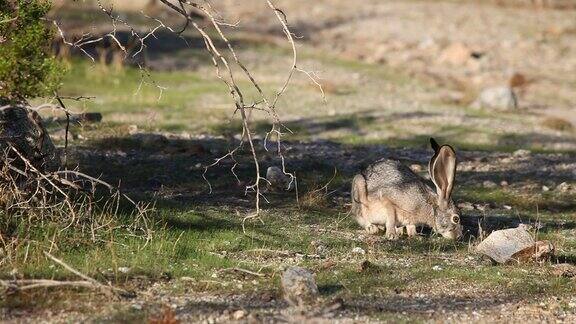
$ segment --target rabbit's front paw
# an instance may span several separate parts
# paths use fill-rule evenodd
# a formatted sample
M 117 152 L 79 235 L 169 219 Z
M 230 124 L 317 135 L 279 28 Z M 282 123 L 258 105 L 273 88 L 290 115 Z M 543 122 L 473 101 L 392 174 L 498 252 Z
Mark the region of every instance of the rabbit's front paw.
M 367 233 L 373 235 L 378 233 L 380 229 L 377 225 L 371 224 L 367 226 L 366 225 L 365 229 Z
M 410 238 L 418 236 L 417 230 L 415 225 L 408 225 L 406 226 L 407 232 L 407 234 Z
M 398 239 L 399 237 L 400 236 L 396 233 L 387 233 L 386 236 L 387 239 L 390 240 L 394 241 Z

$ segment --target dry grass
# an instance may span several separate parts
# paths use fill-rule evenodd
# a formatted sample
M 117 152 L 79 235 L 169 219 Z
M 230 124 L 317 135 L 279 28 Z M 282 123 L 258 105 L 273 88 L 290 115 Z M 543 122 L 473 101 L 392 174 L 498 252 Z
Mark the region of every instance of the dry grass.
M 307 192 L 300 197 L 299 198 L 300 207 L 306 209 L 315 210 L 320 209 L 327 208 L 329 204 L 328 195 L 322 188 L 318 188 Z
M 151 236 L 151 229 L 148 217 L 148 205 L 138 204 L 108 183 L 75 170 L 62 169 L 53 171 L 47 171 L 38 169 L 21 153 L 11 145 L 5 152 L 0 167 L 0 249 L 4 254 L 0 263 L 0 267 L 26 264 L 30 258 L 44 258 L 43 254 L 59 246 L 91 244 L 98 244 L 108 241 L 111 232 L 145 237 L 149 240 Z M 123 213 L 129 214 L 130 224 L 123 223 L 120 219 Z

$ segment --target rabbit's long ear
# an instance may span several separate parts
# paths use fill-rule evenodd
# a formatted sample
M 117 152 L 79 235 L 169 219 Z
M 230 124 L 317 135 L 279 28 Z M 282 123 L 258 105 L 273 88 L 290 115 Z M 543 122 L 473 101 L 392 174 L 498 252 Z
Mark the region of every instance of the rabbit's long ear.
M 447 200 L 450 198 L 454 183 L 456 168 L 456 154 L 453 148 L 448 145 L 442 145 L 429 162 L 429 170 L 431 178 L 435 185 L 437 190 L 437 193 L 440 199 Z
M 430 177 L 430 178 L 436 185 L 436 180 L 435 182 L 434 177 L 433 166 L 434 162 L 438 156 L 438 151 L 440 150 L 440 146 L 436 141 L 435 139 L 431 137 L 430 140 L 431 148 L 433 149 L 434 153 L 433 157 L 430 160 L 428 164 L 428 170 Z
M 430 138 L 430 142 L 431 146 L 435 153 L 439 152 L 440 146 L 436 141 L 434 138 Z

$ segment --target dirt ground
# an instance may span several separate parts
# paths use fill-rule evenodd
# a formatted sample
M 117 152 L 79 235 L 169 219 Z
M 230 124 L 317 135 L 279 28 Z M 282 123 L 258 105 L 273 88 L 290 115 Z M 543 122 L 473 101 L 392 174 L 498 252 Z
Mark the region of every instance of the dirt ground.
M 474 1 L 413 1 L 395 2 L 367 1 L 360 5 L 346 1 L 332 1 L 329 6 L 322 2 L 292 1 L 283 5 L 283 9 L 290 13 L 289 21 L 295 28 L 295 34 L 303 37 L 304 41 L 328 53 L 334 53 L 355 59 L 401 67 L 414 77 L 429 79 L 437 83 L 444 91 L 435 95 L 447 99 L 456 91 L 470 88 L 477 90 L 487 86 L 505 85 L 516 72 L 526 77 L 526 87 L 520 96 L 521 107 L 537 109 L 554 108 L 573 108 L 576 59 L 574 55 L 576 34 L 576 13 L 571 10 L 549 10 L 530 7 L 502 7 Z M 242 21 L 259 11 L 258 23 L 250 27 L 266 33 L 274 30 L 275 22 L 257 1 L 245 1 L 241 5 L 233 1 L 223 1 L 219 7 L 230 19 Z M 462 52 L 446 50 L 455 44 L 462 44 L 467 51 Z
M 489 1 L 312 1 L 277 1 L 299 41 L 301 67 L 316 72 L 329 98 L 325 104 L 306 76 L 298 75 L 281 103 L 281 119 L 296 132 L 284 142 L 286 166 L 304 177 L 304 188 L 311 192 L 327 183 L 338 170 L 320 207 L 296 207 L 293 193 L 271 195 L 262 226 L 253 223 L 257 235 L 241 235 L 239 214 L 251 210 L 254 201 L 233 178 L 222 177 L 237 161 L 225 161 L 207 174 L 215 193 L 209 194 L 202 176 L 203 166 L 225 153 L 238 138 L 238 124 L 229 123 L 229 99 L 221 88 L 210 88 L 214 69 L 195 54 L 161 55 L 150 54 L 151 69 L 164 73 L 192 71 L 202 94 L 192 99 L 166 91 L 167 104 L 156 111 L 156 93 L 147 93 L 133 103 L 133 96 L 115 94 L 107 79 L 123 84 L 125 75 L 104 76 L 97 86 L 77 87 L 77 78 L 63 86 L 73 96 L 92 90 L 99 99 L 74 108 L 102 111 L 107 125 L 72 129 L 69 159 L 87 172 L 111 182 L 122 180 L 124 192 L 137 197 L 153 197 L 161 204 L 189 210 L 216 210 L 220 215 L 215 224 L 231 224 L 240 240 L 249 241 L 251 247 L 269 248 L 267 239 L 278 241 L 266 253 L 216 244 L 204 236 L 206 255 L 256 269 L 263 277 L 238 274 L 223 275 L 217 263 L 201 276 L 175 275 L 157 276 L 135 275 L 120 284 L 138 292 L 134 299 L 114 299 L 82 291 L 46 294 L 55 300 L 61 297 L 57 307 L 21 307 L 39 295 L 19 296 L 18 307 L 0 309 L 0 319 L 10 323 L 43 322 L 126 322 L 273 323 L 440 322 L 445 323 L 576 322 L 575 282 L 570 278 L 557 278 L 552 272 L 554 263 L 575 263 L 576 243 L 576 11 L 524 6 L 499 6 Z M 459 160 L 455 201 L 462 211 L 468 241 L 452 244 L 426 236 L 418 240 L 387 241 L 383 237 L 367 235 L 348 217 L 350 178 L 369 163 L 383 157 L 399 159 L 425 178 L 431 151 L 426 146 L 431 135 L 456 145 Z M 241 56 L 267 87 L 277 87 L 283 80 L 278 71 L 291 61 L 284 45 L 280 28 L 262 1 L 225 1 L 212 4 L 227 21 L 241 23 L 236 37 L 256 43 L 242 47 Z M 487 231 L 514 226 L 521 222 L 533 223 L 557 247 L 557 257 L 544 265 L 496 266 L 471 252 L 481 226 Z M 278 284 L 280 271 L 289 265 L 303 265 L 317 272 L 322 297 L 317 304 L 301 308 L 290 307 L 283 299 Z M 520 101 L 518 111 L 477 110 L 469 106 L 483 88 L 512 84 Z M 280 164 L 280 157 L 262 148 L 265 116 L 254 115 L 263 168 Z M 245 182 L 251 169 L 250 156 L 240 154 L 238 171 Z M 193 93 L 180 74 L 174 81 L 161 75 L 177 91 Z M 381 269 L 369 274 L 356 269 L 367 259 Z M 193 258 L 174 261 L 192 267 L 199 261 Z M 53 137 L 62 145 L 61 130 L 51 128 Z M 296 248 L 290 236 L 303 237 Z M 182 228 L 189 230 L 197 223 L 182 223 Z M 352 253 L 354 247 L 362 247 L 364 254 Z M 179 240 L 168 242 L 175 249 Z

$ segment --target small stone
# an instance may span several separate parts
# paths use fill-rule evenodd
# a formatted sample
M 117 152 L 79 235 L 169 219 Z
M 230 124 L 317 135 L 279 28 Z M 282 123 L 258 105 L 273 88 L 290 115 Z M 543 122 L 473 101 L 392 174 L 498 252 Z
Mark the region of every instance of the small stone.
M 504 180 L 500 182 L 500 186 L 504 187 L 508 187 L 509 185 L 510 184 L 506 181 Z
M 130 272 L 130 268 L 128 267 L 120 267 L 116 270 L 119 270 L 117 271 L 125 274 L 129 272 Z
M 571 191 L 572 187 L 571 185 L 565 182 L 563 182 L 557 186 L 556 189 L 557 190 L 561 192 L 567 192 Z
M 306 269 L 299 267 L 290 267 L 282 274 L 281 283 L 284 297 L 289 304 L 294 305 L 302 305 L 313 302 L 315 301 L 319 294 L 318 288 L 314 278 L 313 273 Z
M 138 133 L 138 126 L 136 125 L 129 125 L 128 128 L 128 133 L 129 135 L 133 135 L 137 133 Z
M 516 95 L 513 90 L 509 87 L 491 87 L 483 90 L 475 101 L 472 105 L 475 108 L 483 108 L 499 110 L 510 110 L 518 108 L 518 103 Z
M 440 271 L 444 269 L 440 266 L 438 265 L 436 265 L 432 267 L 432 270 L 436 271 Z
M 267 184 L 269 190 L 274 191 L 281 191 L 290 190 L 294 187 L 294 182 L 290 176 L 284 173 L 280 167 L 272 166 L 267 169 L 266 176 Z
M 521 149 L 514 151 L 513 154 L 514 157 L 526 157 L 531 155 L 531 151 L 523 149 Z
M 497 187 L 497 184 L 494 182 L 489 180 L 485 180 L 483 183 L 483 187 L 486 188 L 493 188 Z
M 474 205 L 472 203 L 468 202 L 462 202 L 457 205 L 458 207 L 459 208 L 463 210 L 474 210 Z
M 487 204 L 474 204 L 475 209 L 482 211 L 484 211 L 488 209 L 489 209 L 489 205 Z
M 410 167 L 412 171 L 416 172 L 417 173 L 421 172 L 422 170 L 422 166 L 418 164 L 412 164 Z
M 512 206 L 507 205 L 503 205 L 503 208 L 507 210 L 511 210 L 512 208 Z
M 131 308 L 137 310 L 142 310 L 143 308 L 142 304 L 133 304 L 132 303 Z
M 245 317 L 246 315 L 246 311 L 242 310 L 236 310 L 232 315 L 232 316 L 235 320 L 239 320 Z
M 358 254 L 362 255 L 366 254 L 366 251 L 360 247 L 355 247 L 352 249 L 352 253 L 354 254 Z
M 550 188 L 548 186 L 544 185 L 542 187 L 542 191 L 545 192 L 551 191 L 550 190 Z

